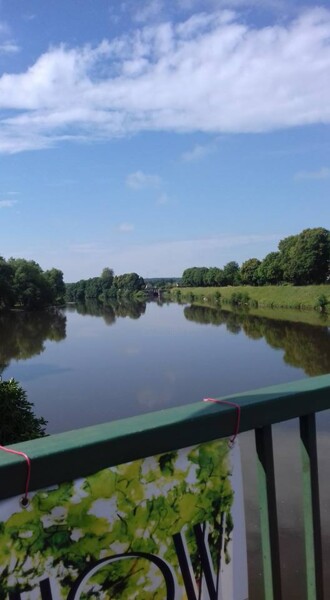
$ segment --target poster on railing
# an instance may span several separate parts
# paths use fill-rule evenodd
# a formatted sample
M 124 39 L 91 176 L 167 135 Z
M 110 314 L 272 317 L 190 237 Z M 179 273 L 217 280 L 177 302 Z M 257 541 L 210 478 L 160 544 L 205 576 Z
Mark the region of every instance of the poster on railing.
M 86 477 L 29 493 L 30 501 L 26 508 L 21 507 L 19 496 L 0 502 L 0 598 L 8 600 L 185 600 L 244 600 L 248 597 L 245 530 L 239 449 L 237 441 L 231 450 L 226 440 L 217 440 L 107 468 Z

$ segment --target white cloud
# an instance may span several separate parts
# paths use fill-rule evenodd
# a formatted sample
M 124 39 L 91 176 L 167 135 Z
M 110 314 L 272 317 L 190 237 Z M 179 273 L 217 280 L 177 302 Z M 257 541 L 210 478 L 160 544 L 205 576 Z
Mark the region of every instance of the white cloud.
M 147 174 L 141 171 L 136 171 L 136 172 L 129 174 L 126 179 L 126 185 L 131 188 L 137 190 L 147 188 L 156 188 L 160 186 L 161 182 L 161 178 L 157 175 L 151 174 Z
M 112 41 L 105 40 L 98 47 L 84 46 L 70 49 L 64 46 L 51 48 L 23 73 L 4 73 L 0 78 L 0 108 L 6 111 L 0 123 L 0 151 L 9 153 L 38 148 L 46 148 L 65 140 L 107 139 L 140 131 L 206 132 L 215 134 L 221 132 L 261 132 L 302 125 L 330 122 L 330 10 L 314 8 L 302 12 L 299 18 L 268 27 L 253 27 L 241 21 L 231 10 L 196 14 L 181 23 L 167 22 L 139 28 Z
M 3 199 L 5 200 L 0 200 L 0 209 L 3 208 L 12 208 L 16 203 L 17 205 L 17 201 L 12 199 Z
M 323 167 L 316 171 L 302 171 L 295 174 L 294 178 L 297 180 L 304 180 L 308 179 L 317 180 L 321 180 L 330 179 L 330 168 L 326 167 Z
M 118 227 L 118 231 L 122 233 L 128 233 L 134 230 L 134 225 L 130 223 L 124 222 L 125 223 L 121 223 Z

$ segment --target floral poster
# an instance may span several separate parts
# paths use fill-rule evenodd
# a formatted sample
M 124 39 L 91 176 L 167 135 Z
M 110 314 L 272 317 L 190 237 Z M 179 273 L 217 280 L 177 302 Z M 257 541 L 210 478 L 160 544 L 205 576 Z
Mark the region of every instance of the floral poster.
M 245 532 L 238 446 L 230 450 L 225 439 L 162 454 L 104 469 L 90 476 L 31 493 L 28 508 L 21 508 L 18 497 L 0 502 L 0 600 L 132 600 L 246 600 L 247 594 Z

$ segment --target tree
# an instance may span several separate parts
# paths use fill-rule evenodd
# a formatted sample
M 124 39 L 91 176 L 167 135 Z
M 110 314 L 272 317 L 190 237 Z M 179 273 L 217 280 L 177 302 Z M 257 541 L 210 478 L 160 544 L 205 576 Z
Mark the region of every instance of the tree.
M 52 268 L 51 270 L 45 271 L 43 275 L 45 279 L 48 283 L 51 291 L 51 298 L 53 303 L 56 304 L 63 303 L 65 295 L 65 285 L 63 279 L 63 273 L 60 269 Z
M 85 286 L 85 298 L 93 298 L 97 299 L 102 294 L 103 290 L 103 281 L 102 279 L 98 277 L 94 277 L 87 280 Z
M 182 277 L 182 281 L 183 285 L 190 287 L 201 287 L 209 285 L 208 281 L 208 277 L 209 269 L 206 267 L 191 267 L 193 268 L 186 269 L 183 273 Z
M 13 305 L 14 301 L 13 279 L 14 273 L 13 268 L 7 263 L 3 257 L 0 257 L 0 308 L 9 308 Z
M 259 275 L 258 271 L 261 261 L 255 258 L 251 258 L 243 263 L 240 270 L 240 274 L 242 283 L 248 285 L 258 285 Z
M 330 254 L 330 232 L 323 228 L 305 229 L 299 234 L 295 236 L 291 236 L 280 241 L 279 246 L 283 271 L 284 280 L 292 283 L 295 285 L 301 285 L 318 284 L 326 282 L 329 276 Z
M 47 422 L 42 418 L 37 418 L 32 411 L 33 404 L 27 401 L 26 393 L 21 387 L 17 381 L 11 379 L 8 381 L 0 381 L 0 403 L 1 411 L 0 434 L 0 445 L 6 445 L 20 442 L 44 436 Z
M 191 287 L 195 284 L 193 284 L 193 279 L 194 271 L 195 267 L 191 268 L 189 268 L 185 269 L 182 275 L 182 282 L 183 286 Z
M 15 302 L 25 309 L 30 310 L 38 309 L 42 308 L 46 305 L 51 303 L 52 297 L 52 291 L 50 285 L 43 275 L 41 267 L 34 261 L 30 261 L 23 259 L 16 259 L 10 258 L 9 263 L 14 272 L 13 279 L 13 290 L 15 298 Z
M 122 275 L 116 276 L 114 278 L 113 285 L 116 289 L 119 295 L 128 295 L 134 292 L 139 291 L 145 289 L 145 283 L 143 278 L 136 273 L 127 273 Z
M 281 257 L 280 252 L 272 252 L 267 254 L 259 266 L 258 271 L 258 279 L 260 284 L 266 284 L 275 285 L 280 283 L 283 279 L 283 271 Z
M 101 278 L 103 285 L 103 289 L 108 289 L 112 287 L 114 276 L 114 270 L 108 267 L 105 267 L 102 271 Z
M 212 267 L 210 268 L 209 268 L 205 278 L 206 280 L 206 285 L 211 286 L 220 286 L 224 285 L 225 281 L 223 270 L 217 267 Z
M 240 269 L 238 263 L 234 261 L 231 261 L 225 265 L 223 269 L 223 273 L 225 282 L 225 285 L 232 285 L 230 286 L 238 285 L 240 282 Z

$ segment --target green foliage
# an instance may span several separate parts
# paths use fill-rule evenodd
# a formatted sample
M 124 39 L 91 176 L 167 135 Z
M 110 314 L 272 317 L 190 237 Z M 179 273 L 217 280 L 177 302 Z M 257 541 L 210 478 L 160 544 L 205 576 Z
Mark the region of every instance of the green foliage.
M 14 270 L 12 266 L 7 263 L 3 257 L 0 257 L 0 308 L 9 308 L 13 305 L 14 301 L 13 279 L 14 275 Z
M 233 292 L 230 298 L 230 303 L 233 305 L 237 306 L 244 305 L 248 305 L 249 303 L 250 298 L 248 293 L 246 292 Z
M 0 445 L 6 445 L 20 442 L 44 436 L 47 422 L 42 418 L 37 418 L 32 411 L 33 404 L 27 401 L 26 393 L 21 387 L 18 382 L 13 379 L 6 381 L 0 380 L 0 410 L 1 414 L 0 429 Z
M 325 295 L 326 294 L 321 294 L 317 299 L 315 306 L 315 308 L 320 310 L 321 312 L 325 312 L 326 310 L 327 305 L 330 304 L 330 302 Z
M 6 598 L 9 592 L 13 592 L 17 581 L 20 588 L 37 586 L 47 570 L 58 583 L 61 598 L 67 598 L 70 588 L 85 568 L 101 558 L 122 552 L 143 552 L 154 553 L 167 561 L 175 570 L 180 588 L 179 593 L 183 599 L 183 583 L 172 536 L 184 529 L 194 571 L 199 579 L 200 567 L 197 545 L 193 533 L 193 525 L 209 522 L 209 544 L 214 565 L 219 566 L 219 549 L 224 548 L 224 560 L 229 561 L 228 546 L 233 526 L 231 515 L 233 496 L 226 440 L 220 440 L 164 454 L 105 469 L 78 481 L 60 484 L 57 489 L 39 491 L 32 497 L 29 510 L 18 509 L 9 516 L 0 529 L 0 568 L 1 590 Z M 165 596 L 164 582 L 160 578 L 156 589 L 152 584 L 154 580 L 148 561 L 126 559 L 103 569 L 91 578 L 83 590 L 82 599 L 120 598 L 126 600 L 136 597 L 137 590 L 143 590 L 143 600 L 163 600 Z
M 330 255 L 330 232 L 323 228 L 317 228 L 313 229 L 306 229 L 297 235 L 286 238 L 279 243 L 280 256 L 284 280 L 292 283 L 295 285 L 301 285 L 316 284 L 326 282 L 329 275 Z
M 120 298 L 131 297 L 139 297 L 140 300 L 144 299 L 145 284 L 144 279 L 135 273 L 130 273 L 114 276 L 112 269 L 104 268 L 102 272 L 101 276 L 79 281 L 75 283 L 66 284 L 66 298 L 67 302 L 84 302 L 91 299 L 100 301 L 104 303 L 110 303 Z
M 263 285 L 266 284 L 274 285 L 278 284 L 282 281 L 283 277 L 282 259 L 280 253 L 281 252 L 272 252 L 267 254 L 259 266 L 257 275 L 259 284 Z
M 232 286 L 239 285 L 240 281 L 240 269 L 238 263 L 234 261 L 231 261 L 225 265 L 223 269 L 223 272 L 225 281 L 225 285 Z
M 53 269 L 43 272 L 39 264 L 34 261 L 30 261 L 19 258 L 10 258 L 8 263 L 0 256 L 0 308 L 9 308 L 18 307 L 27 310 L 38 310 L 53 305 L 63 303 L 65 289 L 63 279 L 63 273 L 57 269 Z
M 206 279 L 206 285 L 209 286 L 218 286 L 225 285 L 226 281 L 225 280 L 224 270 L 216 267 L 211 267 L 208 271 L 208 272 L 205 279 Z
M 240 268 L 237 262 L 231 261 L 221 269 L 217 267 L 197 267 L 187 268 L 182 274 L 182 285 L 190 287 L 222 286 L 237 286 L 241 284 L 254 286 L 261 285 L 275 285 L 289 283 L 296 285 L 312 285 L 325 283 L 330 281 L 330 231 L 321 227 L 312 229 L 306 229 L 299 234 L 290 236 L 280 241 L 278 251 L 269 253 L 262 261 L 254 257 L 245 261 Z
M 207 281 L 209 269 L 204 267 L 194 267 L 187 269 L 183 272 L 182 279 L 182 284 L 185 286 L 196 286 L 200 287 L 208 285 Z
M 47 282 L 50 288 L 51 294 L 51 299 L 52 303 L 57 304 L 63 304 L 65 296 L 65 285 L 63 279 L 63 273 L 59 269 L 53 268 L 51 270 L 45 271 L 43 275 Z
M 258 285 L 259 281 L 259 268 L 261 264 L 261 261 L 255 258 L 251 258 L 243 263 L 240 270 L 241 282 L 247 285 Z

